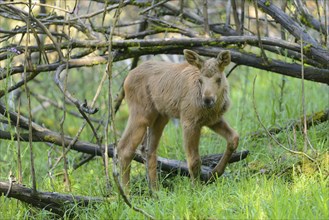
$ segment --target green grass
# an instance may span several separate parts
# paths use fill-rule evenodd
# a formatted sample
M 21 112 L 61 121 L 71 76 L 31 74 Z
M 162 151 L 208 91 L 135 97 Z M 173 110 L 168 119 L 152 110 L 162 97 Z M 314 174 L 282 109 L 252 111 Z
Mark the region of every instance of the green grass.
M 250 154 L 246 160 L 228 166 L 224 177 L 219 178 L 216 182 L 208 185 L 200 184 L 192 185 L 187 177 L 169 177 L 164 174 L 160 177 L 161 186 L 155 198 L 149 196 L 145 176 L 144 166 L 136 163 L 133 164 L 131 201 L 136 205 L 159 219 L 329 219 L 329 155 L 328 151 L 329 141 L 329 122 L 312 127 L 308 131 L 309 140 L 315 151 L 309 149 L 305 152 L 315 159 L 317 163 L 313 163 L 300 156 L 289 153 L 267 137 L 253 139 L 249 134 L 262 129 L 255 115 L 252 102 L 252 81 L 257 74 L 255 93 L 256 107 L 262 121 L 267 127 L 285 125 L 291 120 L 300 118 L 302 114 L 302 105 L 301 80 L 285 77 L 286 82 L 281 103 L 280 100 L 282 76 L 239 66 L 230 77 L 232 106 L 226 117 L 233 128 L 237 129 L 241 137 L 238 151 L 249 150 Z M 78 159 L 78 155 L 73 151 L 68 154 L 68 162 L 73 194 L 100 197 L 107 194 L 102 160 L 97 158 L 75 171 L 71 168 Z M 53 163 L 60 154 L 61 148 L 40 143 L 33 143 L 38 187 L 39 191 L 53 191 L 66 193 L 63 181 L 63 165 L 61 162 L 53 171 L 53 179 L 47 175 L 49 154 Z M 113 187 L 107 202 L 88 207 L 70 207 L 66 213 L 73 212 L 76 219 L 144 219 L 145 217 L 126 206 Z M 55 218 L 52 213 L 0 196 L 0 219 L 50 219 Z M 92 72 L 100 72 L 100 74 L 90 74 L 87 69 L 72 73 L 70 91 L 80 98 L 92 99 L 102 75 L 102 67 L 93 67 Z M 181 136 L 181 128 L 171 121 L 165 129 L 159 148 L 159 156 L 182 160 L 185 159 Z M 318 83 L 305 82 L 306 113 L 310 114 L 329 107 L 329 87 Z M 0 141 L 0 180 L 6 180 L 10 171 L 17 175 L 16 143 L 12 141 Z M 202 131 L 200 150 L 202 155 L 224 152 L 226 142 L 205 127 Z M 59 132 L 59 120 L 62 116 L 62 111 L 48 108 L 33 115 L 35 121 Z M 282 144 L 291 149 L 302 151 L 304 147 L 303 136 L 300 131 L 285 131 L 275 136 Z M 49 74 L 38 76 L 39 80 L 49 81 L 49 84 L 41 84 L 35 91 L 59 101 L 62 99 Z M 23 182 L 30 187 L 31 181 L 28 144 L 21 143 L 23 166 Z M 69 135 L 74 135 L 82 124 L 81 119 L 68 115 L 65 124 L 65 132 Z M 125 125 L 128 110 L 124 104 L 116 118 L 119 137 Z M 106 93 L 104 89 L 96 105 L 101 109 L 95 117 L 101 119 L 106 107 Z M 90 141 L 92 136 L 89 128 L 82 133 L 81 139 Z M 37 101 L 32 99 L 32 106 L 40 105 Z M 120 78 L 117 78 L 116 89 L 120 86 Z M 26 110 L 26 99 L 21 107 Z

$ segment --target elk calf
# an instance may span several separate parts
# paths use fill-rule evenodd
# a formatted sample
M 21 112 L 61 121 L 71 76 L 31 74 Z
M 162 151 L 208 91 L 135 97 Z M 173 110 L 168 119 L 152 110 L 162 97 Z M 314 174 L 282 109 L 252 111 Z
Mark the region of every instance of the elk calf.
M 129 108 L 129 117 L 127 125 L 122 137 L 118 144 L 118 153 L 121 169 L 122 181 L 127 191 L 130 177 L 130 165 L 137 147 L 142 141 L 148 126 L 150 131 L 148 155 L 148 173 L 152 188 L 156 188 L 157 174 L 156 175 L 157 157 L 156 152 L 160 138 L 165 126 L 168 122 L 169 118 L 180 118 L 183 130 L 184 148 L 186 153 L 189 172 L 192 179 L 199 177 L 201 163 L 198 146 L 202 127 L 206 126 L 225 138 L 227 142 L 227 148 L 222 158 L 211 173 L 219 176 L 223 173 L 228 161 L 238 145 L 239 136 L 229 125 L 224 119 L 223 115 L 227 110 L 230 104 L 229 95 L 229 86 L 223 70 L 231 62 L 230 51 L 222 51 L 216 58 L 205 60 L 195 52 L 190 50 L 184 50 L 184 55 L 187 62 L 179 64 L 155 61 L 147 61 L 131 71 L 126 79 L 124 83 L 125 98 Z

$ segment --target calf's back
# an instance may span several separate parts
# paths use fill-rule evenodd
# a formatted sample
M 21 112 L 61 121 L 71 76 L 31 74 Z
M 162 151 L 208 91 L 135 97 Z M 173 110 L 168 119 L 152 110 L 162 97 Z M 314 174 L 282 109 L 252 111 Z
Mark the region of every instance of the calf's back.
M 169 117 L 179 118 L 183 117 L 188 120 L 205 125 L 209 124 L 218 120 L 226 110 L 229 104 L 228 93 L 228 86 L 226 80 L 223 80 L 221 87 L 225 88 L 220 90 L 219 99 L 214 107 L 206 110 L 202 105 L 201 100 L 201 86 L 199 82 L 201 72 L 197 67 L 193 66 L 186 62 L 179 64 L 157 61 L 147 61 L 131 71 L 125 81 L 124 85 L 126 100 L 131 112 L 135 111 L 138 115 L 142 112 L 146 115 L 154 115 L 156 113 Z

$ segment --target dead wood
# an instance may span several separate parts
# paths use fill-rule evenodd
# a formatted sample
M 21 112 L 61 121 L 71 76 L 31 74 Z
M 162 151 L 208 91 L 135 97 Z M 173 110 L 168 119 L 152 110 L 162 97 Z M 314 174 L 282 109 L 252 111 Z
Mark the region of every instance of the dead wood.
M 5 195 L 9 198 L 14 198 L 38 208 L 47 210 L 58 215 L 64 216 L 66 212 L 68 216 L 69 216 L 75 213 L 71 209 L 76 205 L 83 206 L 87 206 L 94 203 L 104 202 L 104 199 L 94 197 L 84 196 L 76 196 L 67 194 L 63 194 L 54 192 L 39 192 L 34 193 L 33 190 L 23 185 L 15 183 L 11 183 L 3 181 L 0 181 L 0 194 L 1 196 Z M 70 211 L 68 212 L 65 211 L 70 209 Z
M 162 171 L 170 173 L 174 175 L 188 176 L 188 172 L 187 163 L 183 161 L 159 157 L 158 158 L 158 168 Z M 39 142 L 52 143 L 61 146 L 61 139 L 60 134 L 48 130 L 46 131 L 39 131 L 33 132 L 33 142 Z M 216 154 L 212 155 L 207 155 L 202 158 L 202 164 L 201 179 L 205 181 L 210 177 L 209 174 L 212 169 L 218 162 L 222 156 L 222 154 Z M 88 142 L 78 141 L 70 148 L 75 151 L 92 155 L 97 156 L 101 156 L 101 150 L 97 144 L 93 144 Z M 233 154 L 229 162 L 230 163 L 237 162 L 246 158 L 250 151 L 241 151 L 243 152 Z M 10 140 L 12 139 L 17 140 L 18 139 L 18 135 L 0 130 L 0 138 Z M 141 163 L 145 163 L 145 159 L 141 153 L 135 153 L 134 161 Z M 28 141 L 28 133 L 20 133 L 20 141 Z M 65 146 L 69 145 L 72 139 L 73 138 L 65 136 L 64 140 Z M 113 156 L 113 149 L 111 144 L 108 150 L 108 156 L 112 158 Z
M 306 116 L 306 124 L 307 128 L 309 128 L 313 126 L 315 126 L 329 120 L 329 109 L 325 109 L 327 110 L 320 111 L 310 115 Z M 289 130 L 295 129 L 298 130 L 302 130 L 302 127 L 303 117 L 300 117 L 300 119 L 290 121 L 290 122 L 283 126 L 279 127 L 272 127 L 268 129 L 268 132 L 273 135 L 274 134 L 278 134 L 284 131 Z M 265 131 L 258 131 L 247 135 L 253 138 L 256 138 L 265 137 L 266 135 Z
M 204 56 L 215 57 L 219 51 L 223 50 L 223 46 L 245 44 L 256 46 L 258 45 L 258 38 L 254 36 L 234 36 L 229 37 L 223 37 L 216 39 L 192 38 L 185 39 L 147 40 L 121 40 L 113 41 L 113 47 L 116 51 L 114 54 L 114 62 L 138 56 L 152 54 L 182 54 L 182 49 L 192 48 L 200 54 Z M 289 63 L 277 59 L 273 59 L 268 63 L 264 63 L 262 58 L 254 54 L 236 49 L 230 49 L 232 56 L 232 61 L 239 65 L 243 65 L 269 71 L 296 78 L 301 78 L 301 65 L 296 63 Z M 321 67 L 324 61 L 327 63 L 329 62 L 329 52 L 311 47 L 305 55 L 305 62 L 316 66 L 304 66 L 304 79 L 322 83 L 329 84 L 329 70 Z M 301 55 L 297 52 L 301 50 L 298 44 L 292 43 L 277 39 L 269 38 L 261 38 L 262 44 L 266 50 L 280 54 L 283 52 L 277 49 L 277 47 L 287 51 L 287 55 L 296 60 L 300 60 Z M 56 63 L 36 65 L 30 67 L 18 66 L 12 67 L 9 73 L 6 72 L 0 73 L 0 80 L 12 75 L 26 71 L 32 73 L 27 80 L 31 80 L 41 72 L 57 70 L 62 64 L 56 61 Z M 106 56 L 95 56 L 93 57 L 68 60 L 68 69 L 86 66 L 90 66 L 104 64 L 107 62 Z M 70 42 L 61 44 L 62 50 L 69 47 L 76 48 L 104 48 L 108 46 L 107 42 L 94 40 L 84 41 L 73 40 Z M 24 85 L 24 80 L 9 88 L 7 93 Z M 54 45 L 44 45 L 49 50 L 55 50 Z M 28 49 L 32 51 L 37 51 L 38 47 L 32 46 Z M 6 91 L 0 89 L 0 96 L 4 95 Z M 17 47 L 18 50 L 24 51 L 24 47 Z M 317 59 L 312 58 L 317 56 Z M 321 60 L 321 63 L 316 62 Z
M 64 144 L 66 148 L 71 145 L 73 138 L 68 136 L 64 136 L 64 140 L 62 140 L 62 136 L 58 133 L 50 130 L 39 125 L 35 123 L 32 123 L 32 142 L 41 142 L 50 143 L 54 144 L 58 146 L 62 146 Z M 158 167 L 163 171 L 184 176 L 186 176 L 187 167 L 186 162 L 164 158 L 158 157 Z M 74 145 L 72 145 L 70 149 L 74 150 L 79 152 L 97 156 L 102 156 L 102 151 L 104 148 L 100 148 L 99 145 L 83 141 L 76 141 Z M 219 161 L 222 155 L 218 154 L 216 155 L 211 155 L 204 157 L 202 164 L 206 165 L 202 168 L 201 175 L 201 179 L 206 181 L 209 176 L 209 172 L 211 171 L 212 165 L 216 160 Z M 16 132 L 9 132 L 0 130 L 0 139 L 14 140 L 18 140 L 26 142 L 29 141 L 29 133 L 20 132 L 19 136 Z M 0 113 L 8 118 L 13 121 L 17 121 L 17 117 L 19 117 L 19 123 L 21 123 L 21 127 L 27 127 L 26 124 L 28 119 L 22 116 L 18 116 L 16 112 L 11 111 L 7 111 L 5 106 L 0 102 Z M 246 158 L 249 152 L 245 150 L 244 152 L 235 154 L 230 160 L 229 163 L 237 162 Z M 145 159 L 141 153 L 135 153 L 134 160 L 140 163 L 145 163 Z M 108 149 L 108 156 L 112 158 L 113 156 L 113 146 L 109 144 Z
M 303 27 L 296 22 L 293 18 L 287 15 L 287 14 L 274 4 L 270 3 L 268 5 L 266 0 L 258 0 L 257 3 L 258 7 L 265 11 L 264 12 L 268 14 L 273 18 L 279 23 L 295 37 L 298 39 L 302 38 L 305 41 L 312 44 L 313 45 L 318 46 L 318 42 L 311 36 L 307 33 L 305 27 Z
M 158 157 L 158 167 L 160 170 L 170 174 L 172 176 L 180 175 L 183 176 L 189 176 L 189 173 L 186 161 L 182 161 Z M 223 154 L 214 154 L 212 155 L 208 155 L 201 157 L 202 163 L 200 177 L 201 180 L 206 182 L 210 180 L 211 176 L 211 172 L 213 168 L 217 165 Z M 246 158 L 250 151 L 246 150 L 245 151 L 234 153 L 230 159 L 229 163 L 232 163 L 240 161 Z

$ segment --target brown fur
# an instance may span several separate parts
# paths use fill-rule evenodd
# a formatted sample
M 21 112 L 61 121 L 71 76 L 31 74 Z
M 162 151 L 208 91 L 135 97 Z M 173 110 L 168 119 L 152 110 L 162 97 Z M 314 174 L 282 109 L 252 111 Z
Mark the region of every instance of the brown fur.
M 125 98 L 128 105 L 130 114 L 126 128 L 122 137 L 118 145 L 118 154 L 121 168 L 122 180 L 123 184 L 128 187 L 130 172 L 130 165 L 137 147 L 141 142 L 146 132 L 148 126 L 150 129 L 150 142 L 148 152 L 148 173 L 152 188 L 156 188 L 156 171 L 157 159 L 156 152 L 161 135 L 165 126 L 170 118 L 180 118 L 183 129 L 184 147 L 187 157 L 188 166 L 191 178 L 194 179 L 198 177 L 200 170 L 201 162 L 198 148 L 201 129 L 203 126 L 207 126 L 226 139 L 227 143 L 227 148 L 222 159 L 214 169 L 212 173 L 222 174 L 232 154 L 237 149 L 239 136 L 224 120 L 223 115 L 227 110 L 230 104 L 229 95 L 229 86 L 223 70 L 230 62 L 230 55 L 229 51 L 223 51 L 215 58 L 204 60 L 195 52 L 188 50 L 184 50 L 184 54 L 187 62 L 179 64 L 155 61 L 147 61 L 131 71 L 124 82 Z

